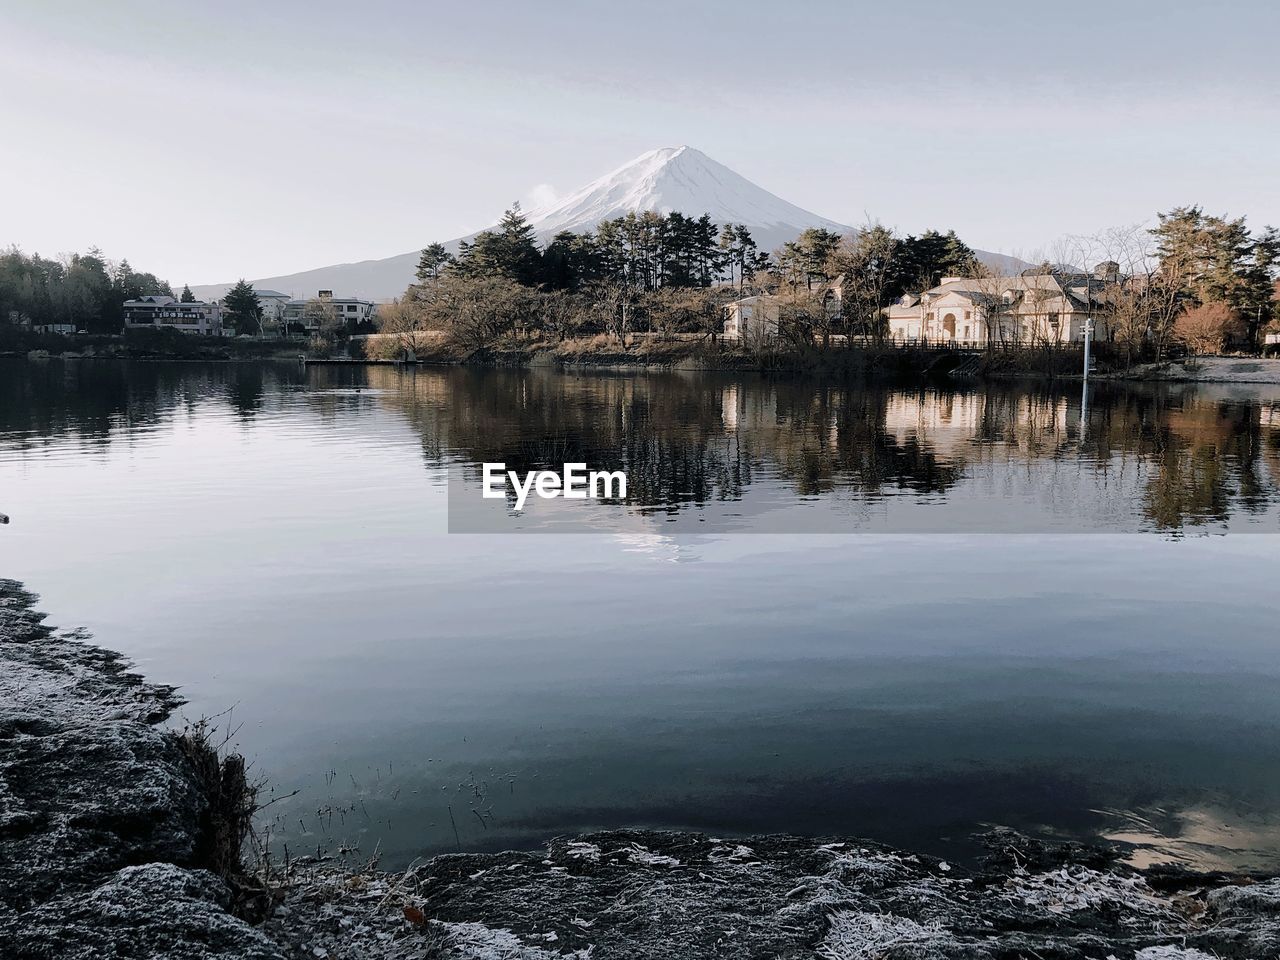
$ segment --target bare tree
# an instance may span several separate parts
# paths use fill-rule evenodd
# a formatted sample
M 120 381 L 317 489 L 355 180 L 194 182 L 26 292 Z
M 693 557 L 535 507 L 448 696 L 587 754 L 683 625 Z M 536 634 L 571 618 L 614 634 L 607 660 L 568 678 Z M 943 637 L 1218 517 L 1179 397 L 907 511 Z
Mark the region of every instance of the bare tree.
M 410 360 L 416 359 L 421 336 L 430 329 L 430 319 L 427 311 L 421 302 L 407 300 L 400 300 L 380 307 L 376 321 L 379 333 L 396 338 L 399 353 L 403 359 Z
M 889 292 L 895 280 L 901 243 L 891 230 L 877 223 L 869 223 L 856 236 L 843 238 L 833 258 L 832 273 L 843 276 L 840 289 L 841 311 L 845 320 L 850 345 L 855 334 L 880 340 L 884 331 L 884 311 L 888 304 Z
M 595 303 L 606 331 L 617 339 L 621 347 L 625 350 L 634 319 L 636 292 L 626 278 L 611 278 L 599 282 L 593 285 L 589 294 Z
M 556 290 L 542 295 L 537 299 L 542 329 L 557 340 L 561 342 L 584 325 L 589 308 L 580 297 L 565 290 Z
M 504 335 L 524 330 L 536 313 L 535 292 L 506 278 L 469 278 L 448 270 L 438 280 L 421 288 L 418 295 L 427 328 L 444 330 L 458 344 L 473 349 L 491 345 Z

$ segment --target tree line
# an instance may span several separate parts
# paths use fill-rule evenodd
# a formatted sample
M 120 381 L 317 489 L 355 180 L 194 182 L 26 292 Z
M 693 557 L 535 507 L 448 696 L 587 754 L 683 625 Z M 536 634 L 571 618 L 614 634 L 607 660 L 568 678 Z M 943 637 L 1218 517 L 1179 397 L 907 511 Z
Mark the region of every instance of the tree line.
M 123 326 L 123 302 L 149 295 L 174 295 L 170 285 L 150 273 L 134 271 L 127 259 L 116 262 L 110 261 L 95 247 L 85 254 L 73 254 L 57 260 L 26 254 L 15 247 L 0 253 L 0 323 L 42 325 L 69 325 L 75 329 L 101 334 L 117 334 Z M 183 298 L 191 296 L 187 289 Z
M 746 225 L 714 223 L 709 215 L 642 212 L 603 222 L 594 231 L 559 233 L 543 248 L 517 204 L 491 229 L 478 234 L 453 256 L 438 242 L 423 250 L 415 280 L 399 303 L 383 311 L 385 331 L 444 330 L 468 346 L 483 346 L 508 335 L 545 335 L 557 338 L 605 332 L 624 344 L 635 330 L 716 335 L 726 302 L 750 294 L 769 293 L 778 305 L 780 335 L 798 345 L 884 336 L 886 308 L 905 294 L 917 294 L 938 284 L 943 277 L 992 278 L 973 250 L 952 231 L 902 236 L 877 223 L 848 235 L 814 227 L 772 252 L 759 250 Z M 1129 362 L 1163 357 L 1177 341 L 1204 352 L 1228 347 L 1256 352 L 1265 331 L 1277 325 L 1276 283 L 1280 272 L 1280 235 L 1274 227 L 1251 232 L 1244 217 L 1214 216 L 1192 205 L 1159 214 L 1155 227 L 1132 227 L 1064 241 L 1033 270 L 1073 276 L 1098 261 L 1115 262 L 1120 270 L 1101 290 L 1090 281 L 1087 309 L 1098 316 Z
M 746 224 L 716 224 L 708 214 L 639 212 L 603 222 L 590 232 L 561 231 L 542 247 L 518 204 L 506 211 L 498 225 L 462 243 L 456 257 L 438 242 L 423 249 L 413 283 L 400 301 L 380 310 L 380 329 L 409 338 L 424 330 L 443 330 L 468 347 L 483 347 L 505 336 L 545 335 L 558 340 L 584 334 L 609 334 L 624 346 L 635 331 L 664 334 L 683 333 L 714 337 L 721 328 L 725 303 L 749 294 L 769 293 L 785 297 L 789 329 L 827 335 L 838 326 L 874 330 L 884 306 L 910 288 L 934 285 L 943 275 L 970 275 L 982 268 L 974 252 L 952 231 L 900 237 L 878 224 L 850 236 L 819 228 L 810 229 L 772 253 L 759 249 Z M 831 318 L 823 296 L 840 277 L 847 316 Z

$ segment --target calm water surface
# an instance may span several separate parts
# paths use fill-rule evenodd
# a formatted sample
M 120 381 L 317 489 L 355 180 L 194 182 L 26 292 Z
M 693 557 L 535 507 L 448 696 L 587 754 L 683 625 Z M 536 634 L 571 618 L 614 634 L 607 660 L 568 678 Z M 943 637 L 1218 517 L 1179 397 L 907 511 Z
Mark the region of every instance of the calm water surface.
M 1079 388 L 897 389 L 703 375 L 568 376 L 546 371 L 506 372 L 0 361 L 0 512 L 0 574 L 28 582 L 56 624 L 89 626 L 103 643 L 131 655 L 152 679 L 183 685 L 191 718 L 233 709 L 238 744 L 280 792 L 301 792 L 271 809 L 290 848 L 380 847 L 391 865 L 443 850 L 535 845 L 556 834 L 625 824 L 745 832 L 855 833 L 954 857 L 972 853 L 971 834 L 987 823 L 1132 842 L 1135 858 L 1240 865 L 1280 864 L 1279 545 L 1280 523 L 1280 398 L 1209 390 L 1097 389 L 1082 416 Z M 485 515 L 539 536 L 447 533 L 476 519 L 449 506 L 450 478 L 489 458 L 527 467 L 576 459 L 624 463 L 634 477 L 631 503 L 597 507 L 607 534 L 571 535 L 555 511 Z

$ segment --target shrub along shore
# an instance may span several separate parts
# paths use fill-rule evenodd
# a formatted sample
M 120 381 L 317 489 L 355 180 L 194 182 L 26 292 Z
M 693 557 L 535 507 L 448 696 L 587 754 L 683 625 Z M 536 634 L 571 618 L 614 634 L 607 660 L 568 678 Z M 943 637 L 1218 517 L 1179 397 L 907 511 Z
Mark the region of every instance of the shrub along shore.
M 34 608 L 35 598 L 14 581 L 0 581 L 0 954 L 8 960 L 103 958 L 282 960 L 286 958 L 512 958 L 525 960 L 700 957 L 951 958 L 1043 957 L 1199 960 L 1280 956 L 1280 878 L 1194 873 L 1174 867 L 1135 870 L 1120 863 L 1115 850 L 1033 840 L 1002 830 L 988 835 L 989 858 L 972 869 L 850 838 L 763 837 L 722 839 L 690 834 L 622 830 L 551 841 L 546 851 L 443 855 L 401 872 L 310 858 L 246 865 L 241 858 L 256 795 L 239 758 L 218 751 L 207 726 L 162 727 L 180 702 L 173 688 L 145 682 L 116 654 L 91 644 L 84 633 L 57 633 Z

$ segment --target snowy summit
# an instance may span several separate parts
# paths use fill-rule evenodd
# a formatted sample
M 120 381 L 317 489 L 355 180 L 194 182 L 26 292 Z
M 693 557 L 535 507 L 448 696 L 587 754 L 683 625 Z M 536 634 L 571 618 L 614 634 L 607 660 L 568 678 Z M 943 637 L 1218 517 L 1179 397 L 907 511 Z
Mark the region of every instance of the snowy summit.
M 634 212 L 652 211 L 664 214 L 677 211 L 693 216 L 709 214 L 716 223 L 746 223 L 761 249 L 769 249 L 793 239 L 805 229 L 818 226 L 844 233 L 851 228 L 802 209 L 759 187 L 695 148 L 684 145 L 651 150 L 548 207 L 530 211 L 530 223 L 544 239 L 564 230 L 583 232 L 594 228 L 598 223 Z

